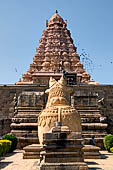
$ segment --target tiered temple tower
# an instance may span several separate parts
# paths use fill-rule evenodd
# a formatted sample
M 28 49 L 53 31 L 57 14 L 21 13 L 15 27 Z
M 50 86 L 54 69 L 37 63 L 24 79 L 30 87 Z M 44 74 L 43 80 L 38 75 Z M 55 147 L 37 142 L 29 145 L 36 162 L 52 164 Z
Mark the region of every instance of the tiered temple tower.
M 23 79 L 20 81 L 16 83 L 19 84 L 35 84 L 33 83 L 40 84 L 48 84 L 50 76 L 57 80 L 61 77 L 64 70 L 69 73 L 76 73 L 76 83 L 89 83 L 90 79 L 90 75 L 87 73 L 83 67 L 83 65 L 80 61 L 80 57 L 77 53 L 77 49 L 73 43 L 73 40 L 72 40 L 70 31 L 67 28 L 67 22 L 66 20 L 64 21 L 61 16 L 60 17 L 57 11 L 56 12 L 51 18 L 52 19 L 46 21 L 46 28 L 43 32 L 42 35 L 42 39 L 41 37 L 39 45 L 37 48 L 35 56 L 33 58 L 33 62 L 30 66 L 29 70 L 25 73 L 24 73 L 22 77 Z

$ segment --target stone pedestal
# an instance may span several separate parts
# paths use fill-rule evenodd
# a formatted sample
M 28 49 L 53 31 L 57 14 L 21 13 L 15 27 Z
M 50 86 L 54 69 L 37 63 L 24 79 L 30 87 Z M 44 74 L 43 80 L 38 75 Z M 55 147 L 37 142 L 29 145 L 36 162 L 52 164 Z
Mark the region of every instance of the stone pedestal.
M 49 133 L 45 133 L 43 137 L 44 151 L 43 150 L 40 154 L 41 160 L 40 166 L 40 170 L 66 170 L 88 170 L 87 164 L 83 162 L 85 161 L 84 160 L 82 148 L 82 143 L 81 145 L 82 140 L 80 136 L 81 135 L 75 132 L 73 133 L 72 134 L 68 127 L 63 126 L 59 126 L 54 128 Z
M 31 144 L 33 145 L 29 145 L 23 148 L 24 152 L 23 155 L 23 159 L 40 159 L 40 153 L 43 149 L 43 147 L 37 144 Z
M 82 149 L 82 150 L 84 153 L 84 158 L 87 159 L 100 159 L 101 157 L 101 155 L 99 151 L 100 151 L 100 148 L 96 146 L 90 145 L 85 145 Z

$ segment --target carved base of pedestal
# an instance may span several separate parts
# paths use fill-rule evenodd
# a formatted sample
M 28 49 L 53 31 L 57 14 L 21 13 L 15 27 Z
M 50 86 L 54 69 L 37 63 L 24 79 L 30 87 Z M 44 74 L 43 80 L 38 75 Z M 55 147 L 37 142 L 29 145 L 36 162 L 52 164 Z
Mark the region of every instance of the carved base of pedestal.
M 79 162 L 76 162 L 72 163 L 41 163 L 40 168 L 40 170 L 88 170 L 88 167 L 86 163 L 82 162 L 81 163 Z

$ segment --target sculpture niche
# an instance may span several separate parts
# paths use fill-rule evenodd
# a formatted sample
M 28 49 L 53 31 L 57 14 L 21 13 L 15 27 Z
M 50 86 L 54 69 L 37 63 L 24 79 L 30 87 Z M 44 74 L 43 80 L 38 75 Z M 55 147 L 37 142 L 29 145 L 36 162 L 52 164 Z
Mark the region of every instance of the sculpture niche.
M 81 122 L 80 117 L 76 109 L 69 105 L 68 99 L 71 92 L 71 90 L 66 86 L 66 82 L 63 76 L 62 76 L 60 80 L 57 82 L 55 79 L 51 78 L 50 79 L 49 85 L 49 89 L 46 90 L 46 93 L 49 94 L 48 99 L 46 106 L 46 108 L 39 114 L 38 121 L 38 131 L 39 141 L 42 146 L 43 142 L 43 134 L 49 132 L 51 128 L 56 126 L 56 122 L 62 122 L 62 126 L 68 126 L 71 131 L 74 132 L 80 132 L 80 134 L 82 130 L 81 126 Z

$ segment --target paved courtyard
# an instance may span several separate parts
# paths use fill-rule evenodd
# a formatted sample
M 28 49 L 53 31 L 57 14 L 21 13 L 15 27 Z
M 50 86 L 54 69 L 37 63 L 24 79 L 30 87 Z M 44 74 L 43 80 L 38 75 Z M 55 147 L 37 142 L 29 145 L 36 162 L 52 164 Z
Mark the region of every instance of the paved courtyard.
M 14 153 L 10 154 L 8 154 L 4 157 L 0 158 L 0 170 L 37 170 L 38 168 L 37 166 L 39 162 L 39 160 L 33 159 L 24 159 L 22 158 L 23 154 L 23 151 L 21 150 L 16 150 Z M 89 170 L 113 170 L 113 154 L 109 153 L 106 151 L 101 151 L 102 157 L 102 159 L 88 159 L 84 161 L 88 163 Z

